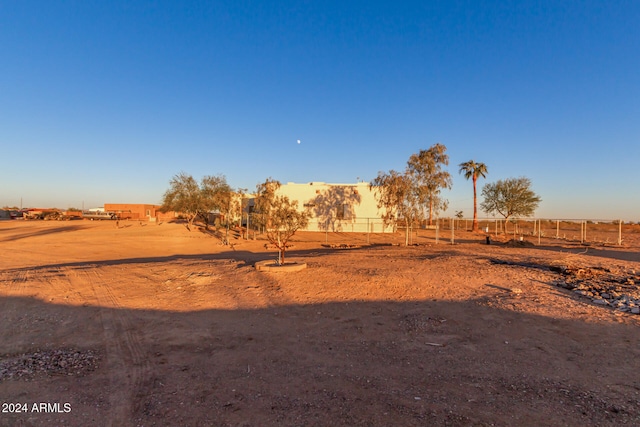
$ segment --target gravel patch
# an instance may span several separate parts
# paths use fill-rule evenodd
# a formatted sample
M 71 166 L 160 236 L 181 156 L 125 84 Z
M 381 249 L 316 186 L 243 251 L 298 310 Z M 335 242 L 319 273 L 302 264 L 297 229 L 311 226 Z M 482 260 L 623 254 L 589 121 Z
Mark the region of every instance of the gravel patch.
M 5 355 L 0 358 L 0 382 L 11 379 L 26 380 L 30 380 L 40 375 L 54 375 L 83 376 L 97 369 L 100 360 L 98 352 L 94 350 L 58 349 L 52 350 L 39 350 L 31 353 L 27 353 L 19 355 Z

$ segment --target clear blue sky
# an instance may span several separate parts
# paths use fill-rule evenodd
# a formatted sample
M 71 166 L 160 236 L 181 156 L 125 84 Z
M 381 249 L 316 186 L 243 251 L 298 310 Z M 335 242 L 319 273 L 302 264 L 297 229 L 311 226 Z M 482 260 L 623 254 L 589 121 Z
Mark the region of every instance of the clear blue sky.
M 403 170 L 410 155 L 441 141 L 448 149 L 454 189 L 443 194 L 450 200 L 450 213 L 460 210 L 472 215 L 472 185 L 458 174 L 458 164 L 471 159 L 488 164 L 489 176 L 478 185 L 509 177 L 528 176 L 542 201 L 536 217 L 640 220 L 640 1 L 633 1 L 312 1 L 50 1 L 0 0 L 0 205 L 76 207 L 122 202 L 159 203 L 171 177 L 182 171 L 196 176 L 224 174 L 231 186 L 251 189 L 269 176 L 284 182 L 340 182 L 371 181 L 379 171 Z

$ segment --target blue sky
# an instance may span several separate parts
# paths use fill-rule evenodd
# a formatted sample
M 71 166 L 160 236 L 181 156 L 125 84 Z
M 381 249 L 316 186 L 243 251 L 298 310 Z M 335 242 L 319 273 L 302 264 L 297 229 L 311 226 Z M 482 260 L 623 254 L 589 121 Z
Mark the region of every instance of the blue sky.
M 371 181 L 379 171 L 403 170 L 410 155 L 439 142 L 447 146 L 454 188 L 443 193 L 450 203 L 450 214 L 458 210 L 472 215 L 472 185 L 458 174 L 458 164 L 471 159 L 488 164 L 489 176 L 478 184 L 526 175 L 543 200 L 535 216 L 549 218 L 621 219 L 640 221 L 639 173 L 640 149 L 640 9 L 639 1 L 311 1 L 12 1 L 0 0 L 0 171 L 0 205 L 79 207 L 100 206 L 105 203 L 159 203 L 173 175 L 184 171 L 197 178 L 224 173 L 231 186 L 250 189 L 269 176 L 284 182 L 340 182 Z

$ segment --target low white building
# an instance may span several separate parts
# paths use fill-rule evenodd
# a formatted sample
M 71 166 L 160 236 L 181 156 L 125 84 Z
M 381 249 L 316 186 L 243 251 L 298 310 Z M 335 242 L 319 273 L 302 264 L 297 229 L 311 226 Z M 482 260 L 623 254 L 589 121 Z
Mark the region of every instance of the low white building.
M 290 200 L 298 200 L 298 208 L 301 212 L 307 208 L 312 215 L 308 225 L 305 231 L 358 232 L 370 232 L 375 233 L 392 232 L 394 227 L 385 225 L 382 219 L 382 212 L 378 208 L 374 189 L 370 189 L 369 183 L 363 182 L 352 184 L 330 184 L 322 182 L 312 182 L 304 184 L 290 183 L 281 186 L 277 194 L 286 195 Z

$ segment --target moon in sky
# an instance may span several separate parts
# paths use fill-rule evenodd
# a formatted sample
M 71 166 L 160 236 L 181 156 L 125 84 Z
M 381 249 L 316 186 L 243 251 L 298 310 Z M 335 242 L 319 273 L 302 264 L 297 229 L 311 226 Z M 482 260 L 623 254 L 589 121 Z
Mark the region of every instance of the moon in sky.
M 297 143 L 300 144 L 301 142 L 300 138 L 299 140 L 298 138 Z

